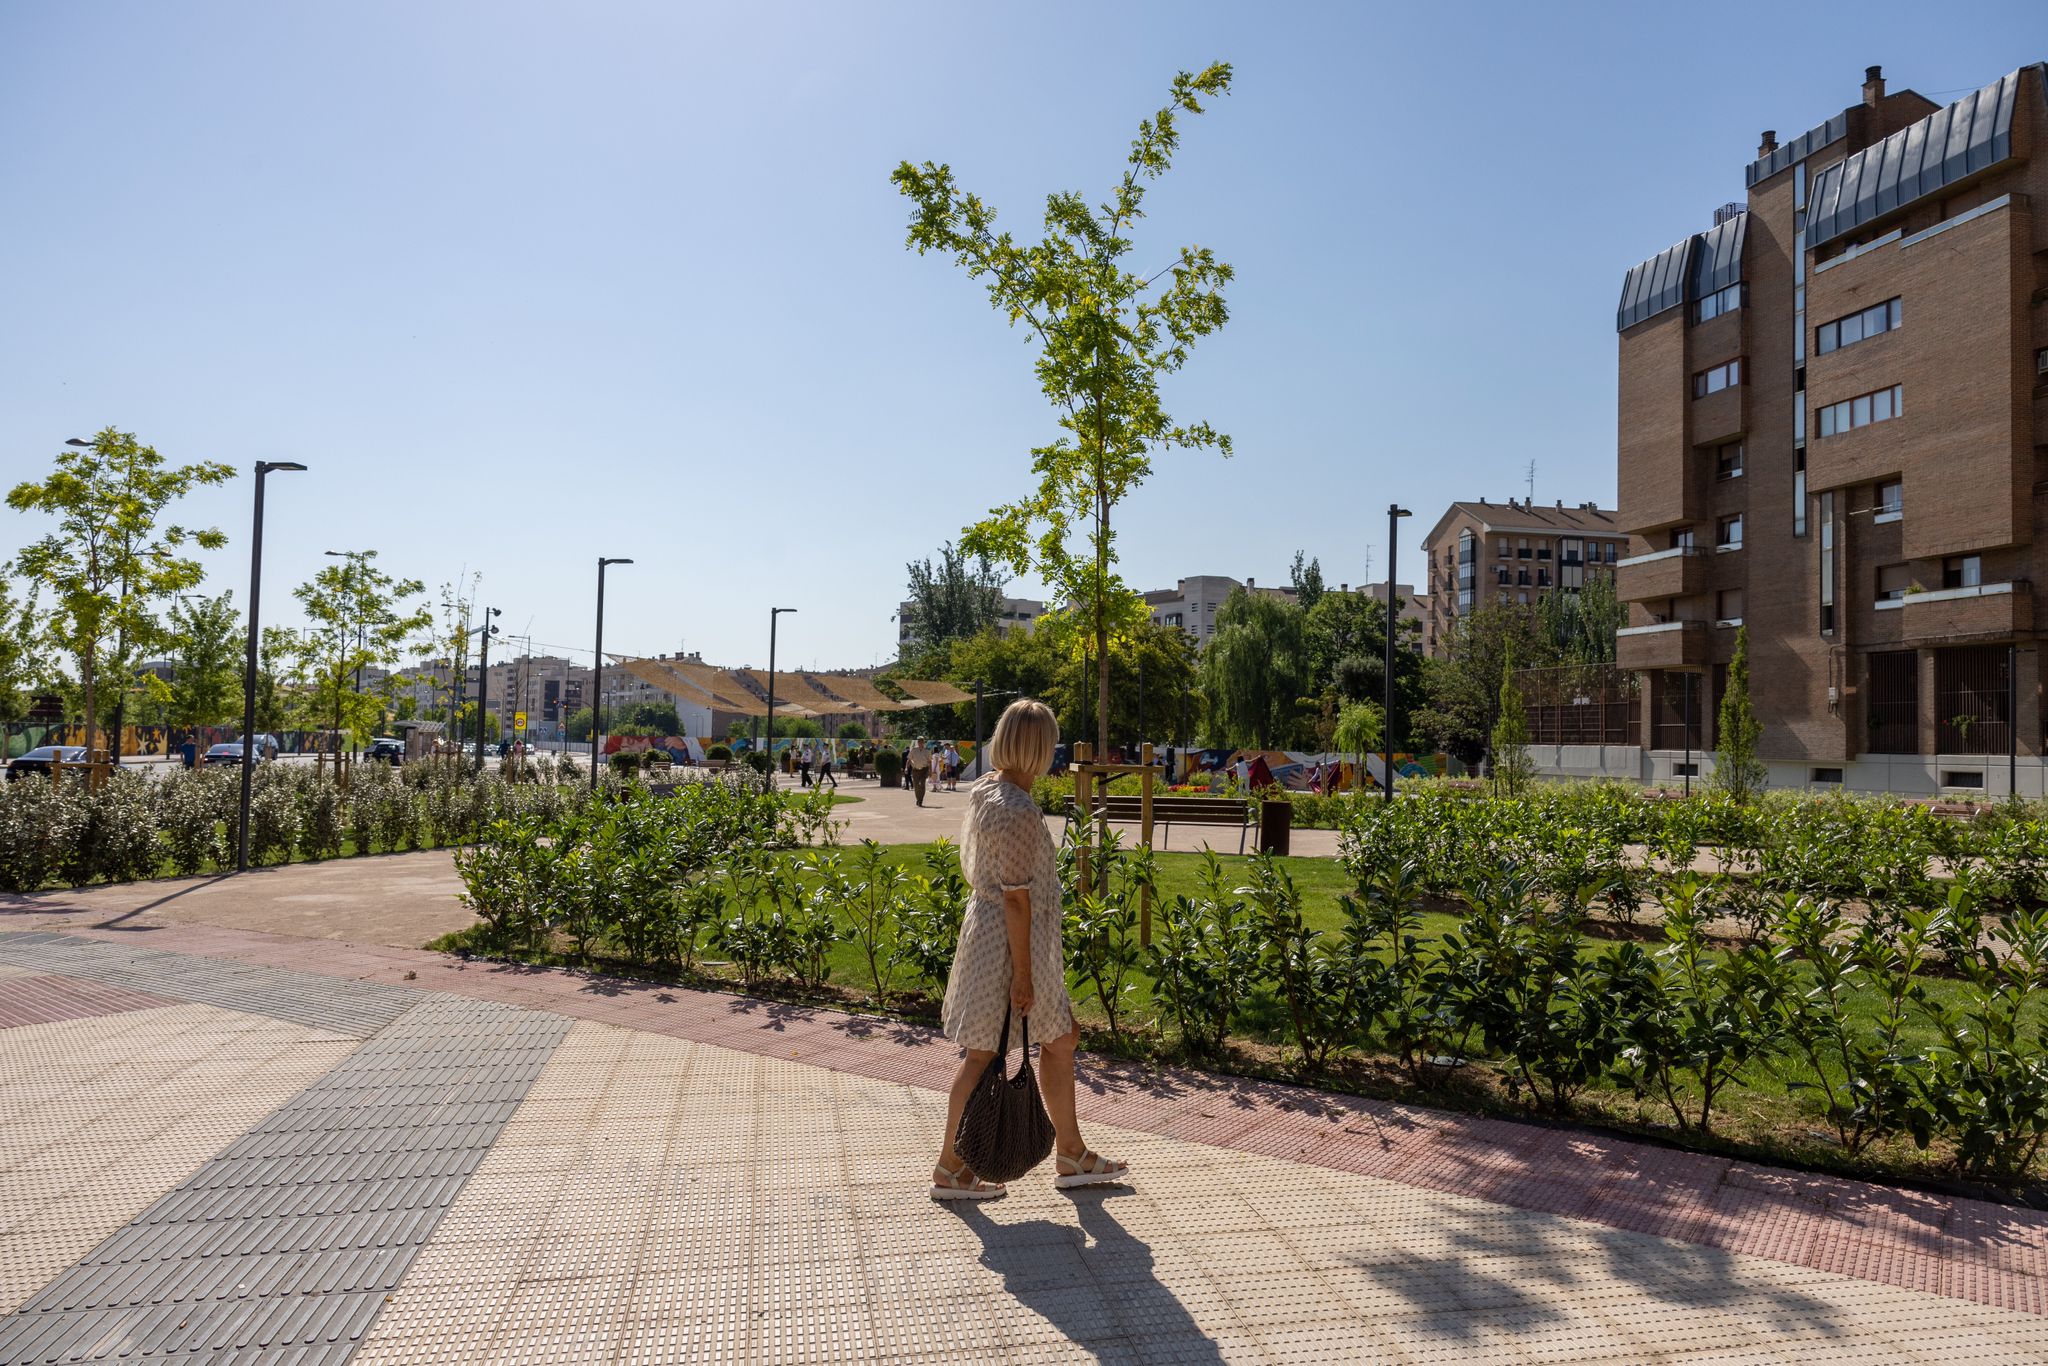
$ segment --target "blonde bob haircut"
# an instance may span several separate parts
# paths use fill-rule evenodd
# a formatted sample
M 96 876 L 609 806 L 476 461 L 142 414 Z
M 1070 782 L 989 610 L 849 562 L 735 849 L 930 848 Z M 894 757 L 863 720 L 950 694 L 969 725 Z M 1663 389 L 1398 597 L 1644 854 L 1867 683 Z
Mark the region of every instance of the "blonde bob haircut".
M 1054 713 L 1044 702 L 1022 697 L 1009 705 L 997 721 L 987 749 L 987 762 L 993 769 L 1024 772 L 1036 777 L 1050 770 L 1059 731 Z

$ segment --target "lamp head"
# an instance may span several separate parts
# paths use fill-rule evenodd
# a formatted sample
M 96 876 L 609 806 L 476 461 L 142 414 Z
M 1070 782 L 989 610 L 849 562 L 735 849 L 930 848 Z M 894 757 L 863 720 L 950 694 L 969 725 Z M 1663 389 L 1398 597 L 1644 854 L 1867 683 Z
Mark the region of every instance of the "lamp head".
M 308 466 L 297 462 L 277 461 L 275 462 L 258 462 L 256 469 L 259 475 L 280 471 L 304 472 Z
M 71 438 L 65 440 L 64 444 L 71 447 L 82 448 L 90 448 L 94 442 L 77 438 Z

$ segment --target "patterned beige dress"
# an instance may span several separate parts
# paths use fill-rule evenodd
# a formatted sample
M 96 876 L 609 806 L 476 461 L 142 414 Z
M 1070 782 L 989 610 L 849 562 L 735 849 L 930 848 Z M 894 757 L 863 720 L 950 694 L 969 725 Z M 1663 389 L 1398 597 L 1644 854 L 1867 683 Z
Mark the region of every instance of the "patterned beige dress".
M 1030 1014 L 1031 1036 L 1040 1043 L 1061 1037 L 1074 1027 L 1063 962 L 1061 895 L 1053 842 L 1032 796 L 994 772 L 975 781 L 968 790 L 969 801 L 961 838 L 962 869 L 973 890 L 962 927 L 942 1011 L 943 1032 L 964 1049 L 990 1051 L 997 1047 L 1006 1015 L 1010 1015 L 1012 1046 L 1021 1041 L 1021 1023 L 1009 1009 L 1011 958 L 1003 899 L 1006 890 L 1029 887 L 1032 913 L 1030 936 L 1034 999 Z

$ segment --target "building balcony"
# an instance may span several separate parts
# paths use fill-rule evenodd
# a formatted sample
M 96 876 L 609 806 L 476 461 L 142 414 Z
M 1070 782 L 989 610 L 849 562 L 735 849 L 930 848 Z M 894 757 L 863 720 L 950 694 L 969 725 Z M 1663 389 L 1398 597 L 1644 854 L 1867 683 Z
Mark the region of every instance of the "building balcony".
M 1900 643 L 1908 645 L 1935 645 L 1981 638 L 2005 638 L 2033 630 L 2031 585 L 2023 580 L 1913 593 L 1874 604 L 1879 611 L 1898 611 L 1903 618 Z
M 1654 601 L 1675 597 L 1696 595 L 1707 591 L 1708 565 L 1704 549 L 1683 547 L 1624 558 L 1616 562 L 1616 594 L 1623 602 Z
M 1617 631 L 1617 666 L 1629 670 L 1655 670 L 1705 667 L 1710 661 L 1710 622 L 1694 620 L 1665 622 L 1625 628 Z

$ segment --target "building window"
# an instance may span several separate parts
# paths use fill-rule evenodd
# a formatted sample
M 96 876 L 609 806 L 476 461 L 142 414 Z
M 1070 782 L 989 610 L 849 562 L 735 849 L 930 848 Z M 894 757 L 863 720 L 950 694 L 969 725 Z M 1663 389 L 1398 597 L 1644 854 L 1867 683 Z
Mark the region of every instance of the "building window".
M 1900 298 L 1895 297 L 1832 322 L 1822 324 L 1816 329 L 1815 348 L 1817 354 L 1826 355 L 1840 348 L 1900 327 L 1902 318 Z
M 1560 560 L 1563 565 L 1568 566 L 1580 564 L 1582 542 L 1580 538 L 1562 538 Z
M 1536 573 L 1536 586 L 1546 588 L 1551 586 L 1551 576 L 1548 567 L 1539 567 Z
M 1874 653 L 1868 656 L 1870 752 L 1880 754 L 1913 754 L 1919 752 L 1918 691 L 1919 667 L 1917 651 L 1906 650 Z
M 1894 386 L 1820 408 L 1817 414 L 1818 437 L 1825 438 L 1896 417 L 1902 414 L 1902 386 Z
M 2003 754 L 2008 753 L 2010 718 L 2007 670 L 2009 650 L 2004 644 L 1938 649 L 1934 652 L 1937 732 L 1937 754 Z
M 1943 589 L 1951 589 L 1978 587 L 1982 582 L 1981 557 L 1977 555 L 1947 557 L 1943 562 Z
M 1510 580 L 1510 571 L 1508 567 L 1504 566 L 1497 566 L 1496 571 L 1497 584 L 1504 586 L 1508 584 Z
M 1690 550 L 1695 547 L 1695 532 L 1693 528 L 1688 527 L 1672 530 L 1671 535 L 1671 549 Z
M 1517 544 L 1517 558 L 1525 560 L 1531 558 L 1531 549 L 1529 541 L 1525 538 L 1520 538 Z
M 1604 550 L 1603 559 L 1606 564 L 1611 565 L 1615 564 L 1617 557 L 1617 543 L 1611 541 L 1604 543 Z
M 1737 282 L 1697 301 L 1694 307 L 1694 322 L 1703 322 L 1743 307 L 1745 285 Z
M 1693 394 L 1695 398 L 1700 398 L 1741 383 L 1741 359 L 1737 358 L 1695 374 L 1693 378 Z
M 2037 350 L 2035 355 L 2037 378 L 2048 378 L 2048 348 L 2042 348 Z
M 1530 570 L 1525 567 L 1518 570 L 1516 580 L 1517 584 L 1521 586 L 1529 586 L 1531 582 Z M 1526 594 L 1523 599 L 1526 600 Z
M 1497 543 L 1497 551 L 1500 558 L 1505 559 L 1510 556 L 1511 548 L 1509 541 L 1505 538 L 1501 538 Z
M 1718 522 L 1716 540 L 1717 548 L 1731 550 L 1740 548 L 1743 543 L 1743 519 L 1740 513 L 1721 518 Z
M 1536 547 L 1536 559 L 1539 561 L 1547 561 L 1551 559 L 1552 553 L 1550 545 L 1546 543 L 1540 544 Z
M 1716 479 L 1726 480 L 1742 476 L 1744 468 L 1744 449 L 1742 441 L 1725 443 L 1715 449 Z
M 1806 454 L 1802 443 L 1795 453 L 1793 535 L 1797 538 L 1803 538 L 1807 531 Z M 1803 394 L 1797 399 L 1800 405 L 1795 411 L 1803 430 Z
M 1879 566 L 1877 573 L 1877 600 L 1881 602 L 1903 600 L 1910 582 L 1910 569 L 1905 563 Z
M 1903 488 L 1902 481 L 1894 480 L 1879 485 L 1877 491 L 1876 522 L 1887 522 L 1899 520 L 1903 513 Z
M 1743 616 L 1744 590 L 1737 588 L 1719 590 L 1717 595 L 1716 614 L 1716 621 L 1723 624 L 1740 624 Z
M 1810 782 L 1817 784 L 1825 784 L 1840 785 L 1843 781 L 1843 769 L 1839 767 L 1815 767 L 1810 770 Z
M 1819 628 L 1822 635 L 1832 635 L 1835 628 L 1835 568 L 1834 559 L 1835 537 L 1834 513 L 1835 493 L 1828 491 L 1819 495 L 1820 538 L 1819 551 L 1819 570 L 1820 584 Z

